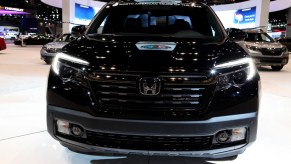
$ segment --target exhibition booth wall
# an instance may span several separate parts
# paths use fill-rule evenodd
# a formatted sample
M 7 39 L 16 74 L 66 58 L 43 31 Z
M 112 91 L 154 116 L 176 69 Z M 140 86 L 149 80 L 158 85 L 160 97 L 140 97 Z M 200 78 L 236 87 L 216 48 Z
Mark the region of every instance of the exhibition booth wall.
M 239 28 L 241 29 L 259 27 L 267 27 L 268 21 L 269 9 L 270 5 L 270 1 L 264 0 L 251 0 L 253 1 L 248 1 L 244 2 L 225 5 L 218 5 L 212 6 L 213 9 L 216 13 L 222 22 L 226 29 L 227 28 Z
M 70 32 L 70 31 L 73 26 L 80 25 L 88 25 L 94 16 L 105 3 L 103 2 L 88 0 L 63 0 L 62 5 L 63 14 L 62 12 L 63 22 L 63 33 L 67 33 Z
M 269 0 L 252 0 L 250 1 L 230 4 L 224 5 L 217 5 L 211 6 L 217 14 L 221 20 L 225 28 L 245 28 L 264 27 L 268 27 L 268 20 L 269 12 L 277 11 L 291 7 L 291 0 L 278 0 L 270 2 Z M 52 6 L 58 7 L 63 9 L 63 33 L 70 32 L 71 28 L 76 25 L 88 25 L 92 18 L 105 3 L 97 1 L 89 0 L 41 0 L 45 3 Z M 267 30 L 267 28 L 264 29 Z

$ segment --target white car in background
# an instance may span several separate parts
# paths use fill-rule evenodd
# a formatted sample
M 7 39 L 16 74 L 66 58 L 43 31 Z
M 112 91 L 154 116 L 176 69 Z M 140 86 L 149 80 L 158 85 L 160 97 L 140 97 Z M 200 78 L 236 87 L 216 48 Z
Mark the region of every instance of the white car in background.
M 17 34 L 8 32 L 8 34 L 7 32 L 4 36 L 4 39 L 6 39 L 9 40 L 7 39 L 14 40 L 18 38 Z
M 50 64 L 58 52 L 61 52 L 61 49 L 67 44 L 72 41 L 76 39 L 80 36 L 79 34 L 71 33 L 67 33 L 60 36 L 60 37 L 55 39 L 54 41 L 44 45 L 41 50 L 40 52 L 41 56 L 41 59 L 45 61 L 48 64 Z
M 0 26 L 0 33 L 4 34 L 2 36 L 4 37 L 1 37 L 7 40 L 12 39 L 17 39 L 20 33 L 20 31 L 19 27 L 11 26 Z

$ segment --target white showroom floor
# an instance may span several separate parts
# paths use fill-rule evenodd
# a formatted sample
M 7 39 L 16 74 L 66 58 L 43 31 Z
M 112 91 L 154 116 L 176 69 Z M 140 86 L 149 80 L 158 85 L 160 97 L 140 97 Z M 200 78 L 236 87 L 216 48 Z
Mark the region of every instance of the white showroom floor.
M 0 164 L 88 164 L 92 163 L 103 164 L 113 163 L 140 164 L 146 163 L 157 164 L 163 163 L 168 164 L 186 164 L 190 163 L 195 164 L 230 163 L 243 164 L 247 163 L 266 164 L 282 164 L 291 163 L 291 63 L 285 67 L 279 72 L 273 72 L 267 67 L 260 70 L 262 82 L 262 97 L 259 120 L 258 138 L 256 142 L 234 161 L 204 161 L 200 159 L 188 158 L 162 157 L 125 157 L 117 159 L 113 157 L 96 156 L 84 155 L 72 152 L 62 146 L 49 135 L 46 130 L 46 87 L 48 71 L 50 66 L 45 64 L 40 58 L 39 53 L 41 46 L 33 46 L 21 47 L 12 45 L 8 45 L 8 49 L 0 52 Z

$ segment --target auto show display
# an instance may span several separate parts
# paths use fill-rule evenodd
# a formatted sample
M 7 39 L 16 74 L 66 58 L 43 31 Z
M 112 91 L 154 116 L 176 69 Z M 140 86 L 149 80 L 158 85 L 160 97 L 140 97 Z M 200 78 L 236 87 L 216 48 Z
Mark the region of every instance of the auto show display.
M 53 41 L 54 39 L 55 38 L 51 36 L 41 35 L 32 35 L 25 38 L 19 38 L 14 41 L 14 44 L 17 45 L 24 45 L 22 44 L 29 45 L 43 45 Z
M 225 30 L 212 9 L 203 3 L 163 2 L 124 2 L 120 1 L 107 3 L 97 15 L 86 30 L 85 35 L 71 42 L 63 47 L 62 52 L 57 54 L 53 62 L 49 75 L 47 91 L 47 125 L 50 135 L 72 151 L 91 154 L 124 154 L 171 156 L 181 156 L 211 158 L 228 158 L 233 159 L 256 140 L 258 112 L 260 96 L 260 78 L 254 63 L 250 56 L 240 45 L 230 40 Z

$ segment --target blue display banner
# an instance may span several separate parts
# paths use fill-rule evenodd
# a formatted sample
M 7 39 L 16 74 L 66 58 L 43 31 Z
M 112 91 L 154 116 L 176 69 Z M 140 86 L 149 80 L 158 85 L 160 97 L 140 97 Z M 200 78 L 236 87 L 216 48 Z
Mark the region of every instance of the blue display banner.
M 234 23 L 237 24 L 246 24 L 255 23 L 256 19 L 256 7 L 252 7 L 252 8 L 241 9 L 236 11 L 234 17 Z
M 93 7 L 89 6 L 82 5 L 77 3 L 75 3 L 75 23 L 77 24 L 88 25 L 100 8 Z
M 216 13 L 220 19 L 223 24 L 225 28 L 240 28 L 238 29 L 252 28 L 256 27 L 256 7 L 249 7 L 251 8 L 247 8 L 235 10 L 217 11 L 216 12 Z

